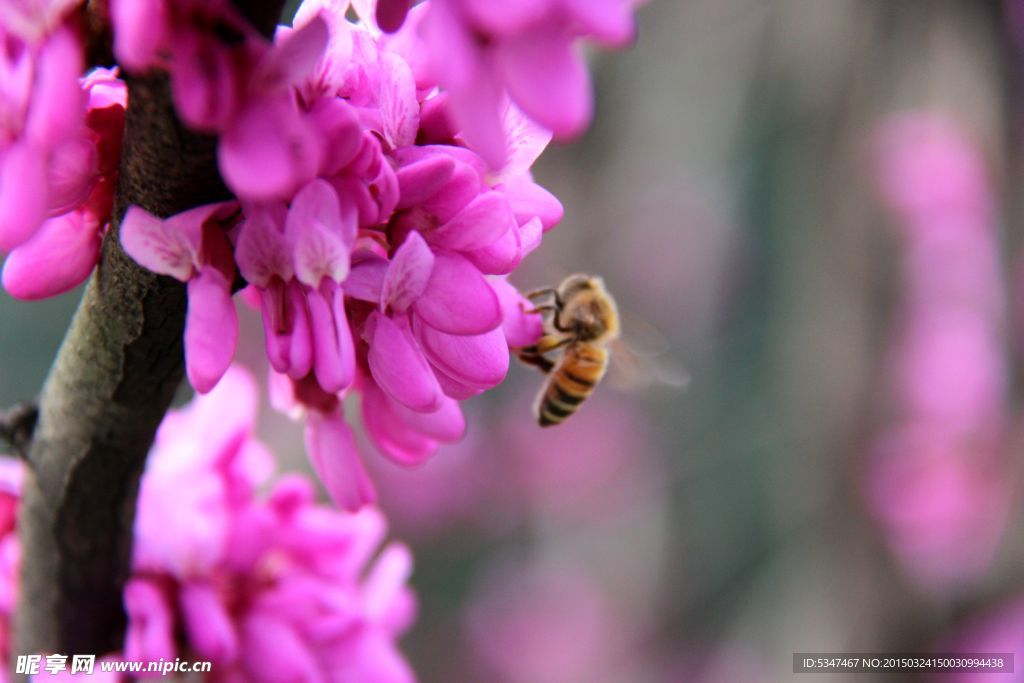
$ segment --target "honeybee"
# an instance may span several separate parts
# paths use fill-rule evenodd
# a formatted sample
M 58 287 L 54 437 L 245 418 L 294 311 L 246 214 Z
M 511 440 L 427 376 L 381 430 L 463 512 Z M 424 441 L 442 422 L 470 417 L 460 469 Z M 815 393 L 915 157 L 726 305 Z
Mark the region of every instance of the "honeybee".
M 545 333 L 536 344 L 515 350 L 520 361 L 536 367 L 549 376 L 535 403 L 535 412 L 539 425 L 543 427 L 559 424 L 575 413 L 584 400 L 591 395 L 608 368 L 610 357 L 609 344 L 619 336 L 620 328 L 616 305 L 600 277 L 575 273 L 565 278 L 558 287 L 535 290 L 525 296 L 536 305 L 546 300 L 551 302 L 537 305 L 532 311 L 544 315 Z M 546 356 L 559 349 L 565 349 L 557 363 Z

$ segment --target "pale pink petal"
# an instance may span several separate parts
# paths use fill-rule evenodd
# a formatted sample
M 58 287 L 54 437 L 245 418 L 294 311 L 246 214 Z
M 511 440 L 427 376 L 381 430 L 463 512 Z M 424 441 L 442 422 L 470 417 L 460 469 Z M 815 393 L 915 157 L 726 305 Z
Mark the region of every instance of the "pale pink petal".
M 313 412 L 307 417 L 306 446 L 311 462 L 321 481 L 334 502 L 341 507 L 353 511 L 375 501 L 376 495 L 371 481 L 363 466 L 355 441 L 354 433 L 341 416 L 336 414 L 328 415 Z
M 383 118 L 384 134 L 393 147 L 401 147 L 414 144 L 419 126 L 419 108 L 414 77 L 407 63 L 398 55 L 383 51 L 378 59 L 381 70 L 381 78 L 379 98 L 379 107 Z
M 553 3 L 548 0 L 518 0 L 514 2 L 500 3 L 493 0 L 462 0 L 461 5 L 468 16 L 472 21 L 486 31 L 500 35 L 507 35 L 523 31 L 532 23 L 543 19 L 551 6 L 558 3 Z
M 508 179 L 517 177 L 527 172 L 552 139 L 551 131 L 541 126 L 523 114 L 522 110 L 510 101 L 505 103 L 502 125 L 505 132 L 506 154 L 506 163 L 493 178 L 494 183 L 504 182 Z
M 235 259 L 242 275 L 249 282 L 263 288 L 267 287 L 272 277 L 276 276 L 284 281 L 291 280 L 294 272 L 292 265 L 291 252 L 284 234 L 282 219 L 283 213 L 283 206 L 277 211 L 260 208 L 255 208 L 247 212 L 248 215 L 239 232 L 235 249 Z
M 57 295 L 72 289 L 88 277 L 98 261 L 101 241 L 99 227 L 94 220 L 76 212 L 45 221 L 33 237 L 10 253 L 3 266 L 3 286 L 14 297 L 25 300 L 35 300 Z
M 364 608 L 367 618 L 373 623 L 386 623 L 394 619 L 396 607 L 403 604 L 408 582 L 412 574 L 413 566 L 413 556 L 408 547 L 398 543 L 392 543 L 387 546 L 373 564 L 364 580 L 363 587 Z
M 219 166 L 225 182 L 239 197 L 255 199 L 288 199 L 299 185 L 313 178 L 320 164 L 321 142 L 315 128 L 300 114 L 291 98 L 284 96 L 273 99 L 249 102 L 221 137 L 218 152 Z
M 308 290 L 306 297 L 310 315 L 310 324 L 313 335 L 314 357 L 314 369 L 318 383 L 327 393 L 336 393 L 342 391 L 352 383 L 355 372 L 355 354 L 351 331 L 347 319 L 344 307 L 342 290 L 334 283 L 327 281 L 318 289 Z
M 581 56 L 575 50 L 571 37 L 558 26 L 552 25 L 539 30 L 527 32 L 498 46 L 495 53 L 496 61 L 511 96 L 525 114 L 552 131 L 557 138 L 571 138 L 580 135 L 588 126 L 592 117 L 593 99 L 589 77 Z
M 219 663 L 233 662 L 238 652 L 238 639 L 232 618 L 217 592 L 213 587 L 206 583 L 187 581 L 182 586 L 179 595 L 179 602 L 189 643 L 200 657 Z
M 43 151 L 24 144 L 14 144 L 0 159 L 0 250 L 8 251 L 28 240 L 46 217 L 48 201 L 46 190 L 46 171 Z
M 397 401 L 416 411 L 431 412 L 438 409 L 443 401 L 442 392 L 432 371 L 410 330 L 404 315 L 396 321 L 375 311 L 366 322 L 370 345 L 368 356 L 368 364 L 374 379 L 382 389 Z
M 542 242 L 543 226 L 540 217 L 534 217 L 521 226 L 520 225 L 519 234 L 521 246 L 521 257 L 524 258 L 538 248 Z
M 380 629 L 366 629 L 356 637 L 349 639 L 331 651 L 332 657 L 330 667 L 336 683 L 415 683 L 417 678 L 396 647 L 392 636 Z
M 422 324 L 417 330 L 418 337 L 430 362 L 456 381 L 475 387 L 490 388 L 500 383 L 506 375 L 509 367 L 509 352 L 503 331 L 499 328 L 484 334 L 469 336 L 445 334 Z
M 356 214 L 353 210 L 342 211 L 337 194 L 332 186 L 324 180 L 317 179 L 304 186 L 295 197 L 286 219 L 285 234 L 292 248 L 295 273 L 300 282 L 314 288 L 318 287 L 324 278 L 339 282 L 343 281 L 349 272 L 351 247 L 354 242 L 357 229 Z
M 418 231 L 411 231 L 392 257 L 383 282 L 380 297 L 381 310 L 388 311 L 405 312 L 423 293 L 430 279 L 435 260 L 434 255 Z
M 515 225 L 514 218 L 508 202 L 501 192 L 489 191 L 478 196 L 450 220 L 429 234 L 431 242 L 459 251 L 484 248 L 500 238 Z
M 437 411 L 426 413 L 422 413 L 410 410 L 400 404 L 392 404 L 391 409 L 403 424 L 423 435 L 444 443 L 454 443 L 460 441 L 465 433 L 466 421 L 458 401 L 446 397 Z
M 111 0 L 110 7 L 111 20 L 114 30 L 114 51 L 119 64 L 130 70 L 141 71 L 154 64 L 158 59 L 159 51 L 165 46 L 168 27 L 167 4 L 165 0 Z
M 501 121 L 500 108 L 504 96 L 500 85 L 489 72 L 482 72 L 478 80 L 471 89 L 449 90 L 449 103 L 461 135 L 472 149 L 478 153 L 492 169 L 501 169 L 507 162 L 507 147 Z
M 415 301 L 414 310 L 423 321 L 434 328 L 453 334 L 465 335 L 482 333 L 495 328 L 501 324 L 501 309 L 496 295 L 480 271 L 461 255 L 447 252 L 435 253 L 434 267 L 426 287 L 421 296 Z
M 185 224 L 173 225 L 136 206 L 131 206 L 120 223 L 120 240 L 125 252 L 144 268 L 156 273 L 170 276 L 184 282 L 193 276 L 200 244 L 197 235 L 188 230 L 181 229 Z
M 397 208 L 403 209 L 418 205 L 439 191 L 452 175 L 455 167 L 455 161 L 447 155 L 432 155 L 404 166 L 396 172 L 400 190 L 400 197 Z
M 238 339 L 238 322 L 237 313 L 230 291 L 231 284 L 216 268 L 206 267 L 188 282 L 188 306 L 184 341 L 187 373 L 191 384 L 199 393 L 206 393 L 214 387 L 226 371 L 233 358 Z
M 532 309 L 534 305 L 521 295 L 518 290 L 504 279 L 493 279 L 491 284 L 500 300 L 503 314 L 502 328 L 505 335 L 508 346 L 513 348 L 529 346 L 537 342 L 544 332 L 541 314 L 527 314 L 526 311 Z
M 310 76 L 323 55 L 329 39 L 328 27 L 323 18 L 318 14 L 288 33 L 264 58 L 257 66 L 252 78 L 253 86 L 265 93 L 280 91 L 299 84 L 302 80 Z
M 130 579 L 124 589 L 124 605 L 128 618 L 128 628 L 125 638 L 124 654 L 127 659 L 139 661 L 151 661 L 173 659 L 175 650 L 173 639 L 173 614 L 162 591 L 149 581 L 142 579 Z

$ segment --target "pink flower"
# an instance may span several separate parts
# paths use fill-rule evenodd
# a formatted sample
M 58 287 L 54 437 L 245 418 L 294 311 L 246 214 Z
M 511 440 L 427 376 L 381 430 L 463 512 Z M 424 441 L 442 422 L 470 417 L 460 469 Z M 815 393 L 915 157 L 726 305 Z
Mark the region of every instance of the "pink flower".
M 252 434 L 255 407 L 254 382 L 248 374 L 236 368 L 229 371 L 215 389 L 184 411 L 170 414 L 161 429 L 142 484 L 136 528 L 135 575 L 124 592 L 129 621 L 124 656 L 130 660 L 172 659 L 180 653 L 175 633 L 183 633 L 189 653 L 213 663 L 213 680 L 344 680 L 388 683 L 414 680 L 411 671 L 395 648 L 395 638 L 412 620 L 416 607 L 406 584 L 412 566 L 408 549 L 392 543 L 373 559 L 385 531 L 382 516 L 370 508 L 352 516 L 315 504 L 311 483 L 296 475 L 278 480 L 264 500 L 254 493 L 269 477 L 273 459 Z
M 212 389 L 228 367 L 233 357 L 238 335 L 237 313 L 230 296 L 236 270 L 224 226 L 238 215 L 237 205 L 232 202 L 197 207 L 163 220 L 138 207 L 130 207 L 123 218 L 120 228 L 121 242 L 126 252 L 141 265 L 156 273 L 173 277 L 188 284 L 188 306 L 185 335 L 186 368 L 190 381 L 197 391 L 206 392 Z

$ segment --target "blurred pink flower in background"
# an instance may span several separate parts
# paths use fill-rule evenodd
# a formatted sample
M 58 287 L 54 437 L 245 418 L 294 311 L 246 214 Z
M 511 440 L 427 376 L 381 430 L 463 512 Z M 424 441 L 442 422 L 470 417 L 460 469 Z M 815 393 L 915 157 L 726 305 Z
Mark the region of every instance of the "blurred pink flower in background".
M 937 653 L 985 655 L 993 656 L 997 653 L 1011 653 L 1015 654 L 1014 673 L 1004 674 L 977 672 L 953 673 L 933 675 L 930 679 L 939 683 L 983 683 L 990 681 L 1009 683 L 1024 681 L 1024 672 L 1020 660 L 1024 647 L 1024 598 L 1013 597 L 981 614 L 966 620 L 936 643 L 933 649 Z
M 1007 519 L 1013 484 L 1008 457 L 1007 372 L 1003 334 L 1006 316 L 998 257 L 993 199 L 983 161 L 967 135 L 956 123 L 936 113 L 918 112 L 893 116 L 881 126 L 875 138 L 879 191 L 895 218 L 901 237 L 904 288 L 896 336 L 889 359 L 890 425 L 878 438 L 867 462 L 866 499 L 907 571 L 931 590 L 948 590 L 981 577 L 990 566 Z
M 536 562 L 496 569 L 485 577 L 466 613 L 470 641 L 488 679 L 507 683 L 578 683 L 608 680 L 609 672 L 627 656 L 638 635 L 629 614 L 612 603 L 609 592 L 591 578 L 583 567 L 549 566 Z

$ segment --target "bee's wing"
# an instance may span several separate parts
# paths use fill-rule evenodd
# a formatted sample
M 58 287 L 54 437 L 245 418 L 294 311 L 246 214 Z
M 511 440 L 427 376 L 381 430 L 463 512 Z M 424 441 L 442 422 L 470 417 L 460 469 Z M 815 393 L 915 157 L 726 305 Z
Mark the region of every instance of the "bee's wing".
M 628 391 L 634 391 L 654 386 L 661 386 L 679 390 L 687 387 L 691 380 L 690 373 L 683 367 L 673 362 L 666 353 L 655 354 L 639 352 L 628 342 L 616 339 L 611 345 L 611 361 L 608 382 L 617 389 Z

